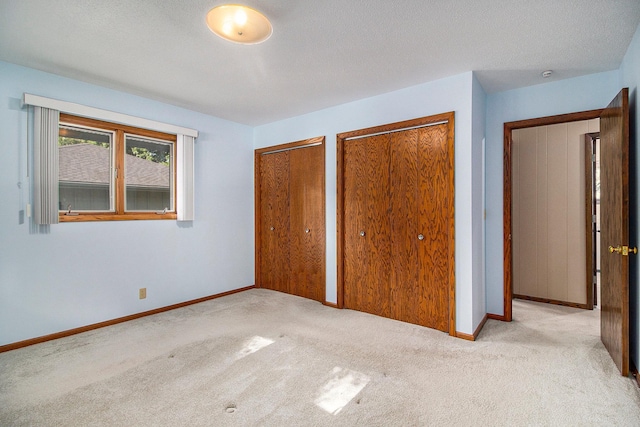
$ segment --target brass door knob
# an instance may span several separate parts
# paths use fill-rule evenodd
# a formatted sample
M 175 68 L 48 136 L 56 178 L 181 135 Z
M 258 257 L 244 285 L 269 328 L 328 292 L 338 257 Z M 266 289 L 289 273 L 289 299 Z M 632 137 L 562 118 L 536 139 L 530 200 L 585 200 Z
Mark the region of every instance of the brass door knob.
M 616 246 L 618 247 L 609 246 L 608 249 L 610 253 L 615 253 L 613 252 L 620 254 L 624 256 L 628 256 L 630 253 L 635 254 L 639 253 L 637 247 L 633 247 L 631 248 L 625 245 L 622 246 Z

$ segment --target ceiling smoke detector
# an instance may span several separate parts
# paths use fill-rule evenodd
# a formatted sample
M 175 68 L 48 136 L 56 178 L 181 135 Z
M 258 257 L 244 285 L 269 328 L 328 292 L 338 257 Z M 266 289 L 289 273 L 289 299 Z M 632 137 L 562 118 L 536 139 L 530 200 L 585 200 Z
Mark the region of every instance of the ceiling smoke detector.
M 547 78 L 551 76 L 553 72 L 552 70 L 547 70 L 543 72 L 541 73 L 543 74 L 541 74 L 543 78 Z

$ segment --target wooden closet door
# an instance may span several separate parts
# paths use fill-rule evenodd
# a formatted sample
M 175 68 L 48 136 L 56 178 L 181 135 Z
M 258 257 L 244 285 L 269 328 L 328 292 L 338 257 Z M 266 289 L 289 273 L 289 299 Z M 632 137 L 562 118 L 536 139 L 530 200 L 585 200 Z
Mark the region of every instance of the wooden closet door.
M 260 173 L 261 230 L 260 287 L 289 293 L 290 273 L 289 257 L 290 253 L 289 222 L 289 166 L 290 160 L 288 151 L 262 155 Z
M 455 334 L 454 146 L 454 112 L 338 134 L 338 234 L 338 302 L 340 306 L 429 327 Z
M 390 241 L 391 237 L 389 193 L 390 189 L 390 134 L 385 134 L 349 141 L 344 156 L 345 199 L 350 202 L 345 204 L 345 238 L 344 265 L 345 283 L 349 283 L 345 290 L 344 307 L 391 318 L 390 290 L 389 286 L 392 268 Z
M 449 316 L 450 250 L 450 219 L 454 215 L 452 202 L 453 192 L 449 175 L 451 169 L 453 152 L 448 149 L 448 124 L 440 124 L 419 129 L 418 149 L 419 195 L 419 232 L 425 238 L 418 241 L 418 279 L 421 289 L 419 300 L 420 324 L 443 331 L 449 331 Z
M 450 219 L 453 215 L 449 198 L 453 196 L 449 176 L 450 163 L 446 124 L 397 132 L 348 141 L 344 148 L 345 230 L 344 253 L 344 303 L 346 307 L 441 330 L 448 331 L 449 303 L 449 247 Z
M 290 285 L 290 293 L 319 301 L 324 301 L 325 295 L 325 254 L 324 166 L 324 147 L 319 145 L 290 151 L 290 266 L 291 270 Z

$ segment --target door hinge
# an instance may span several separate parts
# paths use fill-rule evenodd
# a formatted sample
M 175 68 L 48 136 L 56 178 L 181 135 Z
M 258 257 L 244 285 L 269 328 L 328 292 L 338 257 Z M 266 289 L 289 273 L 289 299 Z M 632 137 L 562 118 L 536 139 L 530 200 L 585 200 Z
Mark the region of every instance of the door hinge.
M 596 161 L 596 154 L 592 154 L 592 162 L 595 163 Z
M 597 217 L 596 215 L 592 215 L 592 221 L 595 225 L 597 222 Z

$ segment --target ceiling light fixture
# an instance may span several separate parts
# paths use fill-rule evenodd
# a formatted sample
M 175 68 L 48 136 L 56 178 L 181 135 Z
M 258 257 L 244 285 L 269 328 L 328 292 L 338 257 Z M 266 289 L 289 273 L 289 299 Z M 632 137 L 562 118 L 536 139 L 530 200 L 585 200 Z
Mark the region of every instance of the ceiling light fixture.
M 224 39 L 234 42 L 244 44 L 255 44 L 260 43 L 268 39 L 272 33 L 272 26 L 268 19 L 261 13 L 256 10 L 246 6 L 234 4 L 216 6 L 208 12 L 206 18 L 207 25 L 212 32 Z

